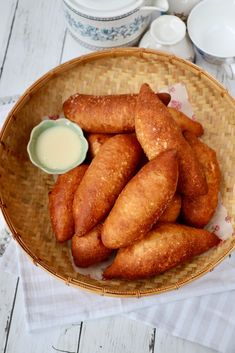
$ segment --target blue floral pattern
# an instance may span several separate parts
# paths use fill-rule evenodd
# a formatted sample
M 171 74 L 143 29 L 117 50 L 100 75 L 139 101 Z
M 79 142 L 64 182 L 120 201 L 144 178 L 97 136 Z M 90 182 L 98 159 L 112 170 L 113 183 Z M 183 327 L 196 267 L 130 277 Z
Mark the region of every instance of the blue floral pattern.
M 83 37 L 88 37 L 95 41 L 114 41 L 120 38 L 120 37 L 125 38 L 132 36 L 135 32 L 139 31 L 141 27 L 145 24 L 149 17 L 147 16 L 140 16 L 135 18 L 133 22 L 127 25 L 123 25 L 118 27 L 104 28 L 98 28 L 94 26 L 90 25 L 86 25 L 79 21 L 74 19 L 69 12 L 70 11 L 65 11 L 65 15 L 67 20 L 69 24 L 74 30 L 79 32 Z

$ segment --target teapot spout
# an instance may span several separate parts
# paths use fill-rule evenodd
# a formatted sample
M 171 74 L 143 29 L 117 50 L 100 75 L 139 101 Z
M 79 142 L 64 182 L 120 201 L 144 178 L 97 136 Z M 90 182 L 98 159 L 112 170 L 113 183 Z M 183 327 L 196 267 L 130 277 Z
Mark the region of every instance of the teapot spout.
M 156 0 L 154 1 L 153 2 L 153 7 L 159 8 L 157 9 L 162 12 L 167 12 L 169 8 L 169 4 L 167 0 Z
M 155 0 L 154 2 L 153 0 L 152 6 L 144 6 L 140 8 L 140 11 L 146 15 L 150 15 L 151 13 L 155 11 L 162 12 L 167 12 L 169 8 L 169 5 L 167 0 Z

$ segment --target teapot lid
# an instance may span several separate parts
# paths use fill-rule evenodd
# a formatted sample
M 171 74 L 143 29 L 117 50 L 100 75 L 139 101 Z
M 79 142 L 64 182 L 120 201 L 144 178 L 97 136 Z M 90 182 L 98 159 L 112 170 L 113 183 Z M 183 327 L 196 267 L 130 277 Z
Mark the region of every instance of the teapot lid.
M 98 17 L 98 18 L 103 17 L 101 18 L 110 17 L 116 17 L 130 12 L 134 10 L 140 6 L 143 2 L 143 0 L 98 0 L 100 1 L 94 0 L 66 0 L 65 2 L 76 9 L 78 11 L 87 16 Z

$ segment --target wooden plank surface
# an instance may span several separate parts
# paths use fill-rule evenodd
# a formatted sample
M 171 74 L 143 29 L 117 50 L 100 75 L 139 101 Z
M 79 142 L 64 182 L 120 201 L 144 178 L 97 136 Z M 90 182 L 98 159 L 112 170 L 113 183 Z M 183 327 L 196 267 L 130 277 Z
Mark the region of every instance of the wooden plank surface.
M 21 282 L 19 282 L 18 294 L 17 294 L 13 311 L 11 323 L 9 324 L 10 328 L 4 353 L 40 353 L 47 352 L 45 353 L 66 352 L 77 352 L 81 326 L 80 324 L 73 325 L 69 325 L 65 327 L 46 329 L 42 331 L 32 333 L 28 332 L 26 325 L 24 308 L 23 291 L 21 286 Z
M 62 7 L 62 1 L 58 0 L 49 0 L 51 1 L 39 0 L 35 1 L 29 0 L 19 0 L 18 6 L 13 24 L 11 36 L 6 55 L 0 82 L 0 96 L 7 96 L 21 93 L 39 77 L 50 69 L 59 64 L 63 45 L 65 30 L 65 25 Z
M 84 55 L 91 52 L 91 50 L 81 46 L 71 35 L 67 30 L 66 33 L 63 50 L 61 58 L 61 62 L 65 62 L 72 59 L 82 55 Z
M 0 78 L 1 76 L 2 71 L 4 60 L 5 62 L 6 53 L 10 40 L 15 16 L 17 8 L 18 2 L 18 0 L 13 0 L 9 1 L 0 1 L 0 54 Z
M 7 273 L 1 272 L 0 275 L 1 282 L 0 289 L 0 353 L 5 353 L 5 347 L 6 347 L 10 329 L 10 327 L 12 320 L 12 316 L 16 298 L 18 286 L 18 278 L 15 276 Z
M 79 353 L 109 353 L 129 353 L 133 352 L 150 353 L 154 352 L 155 333 L 155 329 L 136 321 L 130 320 L 126 318 L 118 316 L 113 317 L 90 321 L 83 323 L 82 333 L 79 348 Z
M 161 329 L 156 329 L 155 345 L 155 349 L 154 352 L 157 353 L 183 353 L 181 352 L 190 353 L 216 353 L 217 351 L 204 347 L 198 344 L 196 344 L 180 338 L 179 337 L 175 337 L 163 330 Z

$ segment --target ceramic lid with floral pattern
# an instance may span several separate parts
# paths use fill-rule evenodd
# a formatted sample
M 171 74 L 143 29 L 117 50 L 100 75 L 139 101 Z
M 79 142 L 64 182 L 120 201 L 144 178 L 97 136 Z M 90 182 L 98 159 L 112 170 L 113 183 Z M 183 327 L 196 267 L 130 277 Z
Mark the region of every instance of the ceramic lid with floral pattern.
M 133 11 L 143 4 L 145 0 L 98 0 L 100 1 L 94 0 L 65 0 L 68 4 L 70 3 L 73 8 L 77 9 L 79 12 L 88 16 L 103 17 L 107 17 L 120 16 L 128 13 Z

